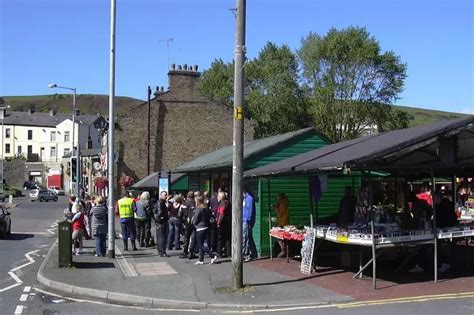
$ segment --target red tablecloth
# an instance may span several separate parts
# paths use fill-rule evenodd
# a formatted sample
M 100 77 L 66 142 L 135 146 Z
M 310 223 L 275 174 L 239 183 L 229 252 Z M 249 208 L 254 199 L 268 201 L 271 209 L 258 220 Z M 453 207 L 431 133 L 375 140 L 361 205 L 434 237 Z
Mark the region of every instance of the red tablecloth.
M 305 234 L 304 233 L 294 232 L 279 231 L 271 230 L 270 233 L 271 236 L 282 240 L 288 240 L 303 241 L 305 236 Z

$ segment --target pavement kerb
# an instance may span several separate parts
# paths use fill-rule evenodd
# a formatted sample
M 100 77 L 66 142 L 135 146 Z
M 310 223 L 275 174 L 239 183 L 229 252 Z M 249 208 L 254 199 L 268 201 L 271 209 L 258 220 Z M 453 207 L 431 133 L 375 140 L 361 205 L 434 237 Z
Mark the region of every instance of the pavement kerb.
M 167 300 L 126 294 L 103 290 L 100 290 L 76 286 L 61 282 L 52 280 L 48 278 L 44 275 L 44 270 L 53 252 L 57 242 L 57 239 L 50 247 L 47 254 L 40 267 L 37 274 L 37 279 L 40 284 L 59 292 L 69 294 L 76 294 L 97 300 L 97 299 L 104 300 L 113 304 L 137 306 L 141 306 L 149 308 L 160 308 L 169 309 L 173 308 L 186 309 L 216 309 L 239 310 L 255 310 L 270 309 L 318 306 L 332 304 L 329 302 L 303 303 L 295 304 L 258 304 L 254 305 L 240 304 L 230 304 L 199 302 L 195 302 L 176 300 Z

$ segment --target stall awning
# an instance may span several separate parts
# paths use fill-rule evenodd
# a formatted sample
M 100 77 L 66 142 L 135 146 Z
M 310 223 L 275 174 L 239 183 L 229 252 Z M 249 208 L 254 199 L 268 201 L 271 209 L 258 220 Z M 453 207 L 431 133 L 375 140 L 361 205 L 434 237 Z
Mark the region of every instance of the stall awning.
M 158 183 L 159 172 L 155 172 L 145 177 L 133 185 L 132 184 L 132 188 L 144 189 L 149 188 L 159 188 Z M 171 176 L 171 181 L 170 185 L 176 182 L 181 178 L 187 174 L 177 173 L 172 173 Z M 168 176 L 168 172 L 161 172 L 161 177 L 164 178 Z
M 265 176 L 281 174 L 315 172 L 339 169 L 345 167 L 383 169 L 401 168 L 405 165 L 412 167 L 453 168 L 458 168 L 474 167 L 474 115 L 463 118 L 442 121 L 427 125 L 382 133 L 359 138 L 334 144 L 274 163 L 261 167 L 246 171 L 244 176 Z

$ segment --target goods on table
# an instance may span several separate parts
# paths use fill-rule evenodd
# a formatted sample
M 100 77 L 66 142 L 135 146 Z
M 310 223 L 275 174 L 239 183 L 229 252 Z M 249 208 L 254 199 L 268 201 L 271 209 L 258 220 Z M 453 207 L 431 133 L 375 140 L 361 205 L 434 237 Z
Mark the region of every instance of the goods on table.
M 280 227 L 273 227 L 270 231 L 270 235 L 283 240 L 291 240 L 302 241 L 304 238 L 305 232 L 306 231 L 302 229 L 298 229 L 295 225 L 289 225 L 282 228 Z

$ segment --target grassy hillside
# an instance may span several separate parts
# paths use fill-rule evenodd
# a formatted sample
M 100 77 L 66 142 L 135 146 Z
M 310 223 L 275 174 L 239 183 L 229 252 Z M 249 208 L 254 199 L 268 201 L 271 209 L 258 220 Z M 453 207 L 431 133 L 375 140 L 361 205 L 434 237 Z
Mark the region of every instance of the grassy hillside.
M 7 105 L 11 105 L 11 110 L 16 111 L 27 111 L 31 106 L 35 106 L 36 110 L 40 112 L 48 112 L 51 108 L 64 113 L 72 112 L 72 94 L 53 94 L 51 95 L 25 96 L 6 96 L 2 97 Z M 91 114 L 95 114 L 99 112 L 103 115 L 107 115 L 108 111 L 108 105 L 109 99 L 108 95 L 100 95 L 78 94 L 76 97 L 76 106 L 82 113 Z M 119 96 L 115 98 L 116 109 L 116 113 L 120 114 L 127 111 L 144 102 L 144 101 L 132 98 Z
M 411 115 L 414 118 L 410 122 L 409 126 L 411 127 L 433 123 L 433 122 L 446 119 L 452 119 L 467 116 L 464 114 L 456 113 L 433 110 L 424 109 L 411 107 L 401 106 L 394 105 L 394 108 L 404 111 Z
M 36 106 L 36 110 L 42 112 L 47 112 L 51 109 L 56 109 L 57 111 L 66 113 L 71 112 L 72 102 L 72 94 L 53 94 L 51 95 L 25 96 L 7 96 L 3 97 L 5 104 L 11 105 L 13 110 L 18 111 L 27 111 L 32 105 Z M 402 106 L 393 106 L 396 108 L 404 111 L 410 114 L 413 118 L 410 123 L 410 127 L 422 125 L 445 119 L 451 119 L 466 116 L 462 114 Z M 108 95 L 96 95 L 80 94 L 76 96 L 76 103 L 81 112 L 89 114 L 95 114 L 98 112 L 106 116 L 108 112 Z M 116 113 L 120 114 L 124 113 L 145 101 L 127 97 L 116 97 Z

